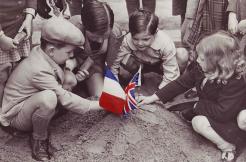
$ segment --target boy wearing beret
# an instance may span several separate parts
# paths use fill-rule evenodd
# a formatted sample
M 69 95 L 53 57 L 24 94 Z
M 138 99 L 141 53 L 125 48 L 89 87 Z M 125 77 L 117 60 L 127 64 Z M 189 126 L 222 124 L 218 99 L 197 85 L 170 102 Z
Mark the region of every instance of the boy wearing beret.
M 44 161 L 50 159 L 51 154 L 48 139 L 47 131 L 51 118 L 54 116 L 57 104 L 61 104 L 64 108 L 80 114 L 90 110 L 96 110 L 100 109 L 99 103 L 96 101 L 90 101 L 82 98 L 66 90 L 62 87 L 65 79 L 65 75 L 62 69 L 59 65 L 63 65 L 69 58 L 73 57 L 73 51 L 76 46 L 82 46 L 84 42 L 84 39 L 83 35 L 78 28 L 63 18 L 51 18 L 44 23 L 41 32 L 41 45 L 33 48 L 29 57 L 22 61 L 19 65 L 13 72 L 7 82 L 4 92 L 2 107 L 0 115 L 0 121 L 2 125 L 9 126 L 22 131 L 32 131 L 31 141 L 32 157 L 39 161 Z

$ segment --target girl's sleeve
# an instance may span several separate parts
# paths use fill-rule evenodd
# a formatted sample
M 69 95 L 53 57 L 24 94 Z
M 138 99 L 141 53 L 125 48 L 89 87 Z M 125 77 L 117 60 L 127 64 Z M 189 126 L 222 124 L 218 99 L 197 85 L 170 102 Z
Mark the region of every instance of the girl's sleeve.
M 111 70 L 116 77 L 118 76 L 119 71 L 121 62 L 122 62 L 124 58 L 131 54 L 131 50 L 127 42 L 126 38 L 126 36 L 123 40 L 118 52 L 116 58 L 115 57 L 113 64 L 112 62 Z
M 37 0 L 28 0 L 27 3 L 26 9 L 24 11 L 25 13 L 30 14 L 34 17 L 35 17 L 35 15 L 37 8 Z
M 228 0 L 228 3 L 227 12 L 232 12 L 236 13 L 237 11 L 237 2 L 238 4 L 237 0 Z
M 178 78 L 180 74 L 179 68 L 178 65 L 176 58 L 176 49 L 174 44 L 172 40 L 170 38 L 169 41 L 165 46 L 164 49 L 161 49 L 162 61 L 163 61 L 162 65 L 163 71 L 163 76 L 161 84 L 159 85 L 159 89 L 163 87 L 169 83 L 170 82 Z
M 31 8 L 35 10 L 37 10 L 37 0 L 27 0 L 27 8 Z
M 244 103 L 246 91 L 245 86 L 244 79 L 238 80 L 239 79 L 235 79 L 230 82 L 229 82 L 222 88 L 217 101 L 213 100 L 204 99 L 200 99 L 197 103 L 194 110 L 197 115 L 203 115 L 211 118 L 218 121 L 223 122 L 235 119 L 238 114 L 243 107 L 245 102 Z
M 165 103 L 169 101 L 178 95 L 185 92 L 186 91 L 194 87 L 195 85 L 195 79 L 196 67 L 195 63 L 191 63 L 188 67 L 186 71 L 179 77 L 175 80 L 169 83 L 164 87 L 159 90 L 155 93 L 162 102 Z

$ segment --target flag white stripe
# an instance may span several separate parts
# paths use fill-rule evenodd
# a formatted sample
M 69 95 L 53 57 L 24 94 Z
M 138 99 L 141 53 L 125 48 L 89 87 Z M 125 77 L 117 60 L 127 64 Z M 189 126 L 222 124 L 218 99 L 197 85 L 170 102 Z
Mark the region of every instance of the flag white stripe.
M 103 92 L 105 92 L 111 95 L 116 96 L 123 99 L 124 101 L 126 98 L 126 96 L 124 91 L 118 82 L 109 78 L 105 77 L 104 81 L 104 85 Z

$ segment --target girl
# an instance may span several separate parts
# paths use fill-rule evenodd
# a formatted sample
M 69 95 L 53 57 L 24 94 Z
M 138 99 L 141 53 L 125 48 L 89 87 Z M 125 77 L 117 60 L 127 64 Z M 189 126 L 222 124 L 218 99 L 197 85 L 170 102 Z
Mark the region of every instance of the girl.
M 0 106 L 1 108 L 3 94 L 5 85 L 8 78 L 10 74 L 19 61 L 23 58 L 28 57 L 30 50 L 30 39 L 32 32 L 32 21 L 35 16 L 35 11 L 37 8 L 37 0 L 18 0 L 20 1 L 12 0 L 1 0 L 0 7 Z
M 122 65 L 123 69 L 131 73 L 135 73 L 138 69 L 141 64 L 143 68 L 143 72 L 155 71 L 163 74 L 162 82 L 160 83 L 159 88 L 161 88 L 171 81 L 176 79 L 180 75 L 178 63 L 185 64 L 188 58 L 188 54 L 178 55 L 178 62 L 176 56 L 176 51 L 175 46 L 172 40 L 162 31 L 158 30 L 158 26 L 159 20 L 157 16 L 149 11 L 140 9 L 130 15 L 129 22 L 129 33 L 125 36 L 116 59 L 111 68 L 112 72 L 118 77 L 120 65 Z
M 140 97 L 140 101 L 139 105 L 151 103 L 155 101 L 160 100 L 165 103 L 174 97 L 186 91 L 186 90 L 195 86 L 197 88 L 199 99 L 197 102 L 189 103 L 190 108 L 181 112 L 182 117 L 188 120 L 192 120 L 192 126 L 195 131 L 205 137 L 216 145 L 222 152 L 222 160 L 227 161 L 232 161 L 235 157 L 236 146 L 243 143 L 243 140 L 246 136 L 246 132 L 245 132 L 238 128 L 237 117 L 238 113 L 242 110 L 245 105 L 246 86 L 244 79 L 241 75 L 242 70 L 240 66 L 245 65 L 245 59 L 243 54 L 239 50 L 239 46 L 237 40 L 228 33 L 221 31 L 218 32 L 206 37 L 197 45 L 196 50 L 198 54 L 197 61 L 190 64 L 186 72 L 177 79 L 151 96 L 145 97 Z M 183 105 L 187 107 L 187 103 Z
M 81 15 L 75 15 L 69 20 L 78 27 L 84 33 L 85 39 L 84 50 L 79 49 L 75 50 L 75 59 L 71 60 L 66 63 L 66 70 L 73 70 L 76 66 L 76 77 L 79 82 L 84 80 L 88 89 L 90 96 L 100 96 L 102 91 L 103 83 L 103 73 L 105 64 L 105 60 L 109 66 L 111 66 L 117 50 L 119 48 L 121 39 L 118 37 L 121 33 L 120 30 L 113 29 L 114 21 L 114 15 L 112 9 L 105 3 L 95 0 L 88 0 L 83 2 L 83 6 L 82 10 Z

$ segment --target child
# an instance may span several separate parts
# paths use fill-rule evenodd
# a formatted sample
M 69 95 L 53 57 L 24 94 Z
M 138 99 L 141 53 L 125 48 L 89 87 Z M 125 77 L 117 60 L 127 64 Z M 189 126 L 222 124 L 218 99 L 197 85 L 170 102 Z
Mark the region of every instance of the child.
M 162 31 L 158 30 L 158 26 L 159 20 L 157 16 L 148 11 L 140 9 L 131 14 L 129 21 L 129 33 L 125 36 L 119 51 L 116 59 L 111 68 L 112 72 L 118 77 L 120 65 L 126 70 L 133 74 L 137 71 L 140 65 L 144 66 L 143 67 L 143 72 L 154 71 L 163 74 L 162 82 L 160 83 L 159 88 L 163 87 L 171 81 L 176 79 L 180 74 L 178 61 L 181 64 L 186 64 L 186 60 L 188 60 L 188 55 L 176 55 L 176 51 L 175 46 L 172 40 Z M 180 56 L 184 57 L 182 60 Z
M 227 161 L 235 160 L 235 154 L 236 146 L 242 144 L 246 136 L 246 132 L 240 130 L 237 121 L 237 114 L 243 109 L 245 105 L 246 86 L 244 78 L 241 75 L 241 66 L 242 60 L 245 66 L 245 59 L 243 54 L 239 50 L 239 46 L 237 40 L 232 36 L 230 34 L 223 31 L 218 32 L 206 37 L 197 45 L 196 50 L 198 54 L 197 62 L 194 62 L 189 65 L 186 72 L 177 79 L 151 96 L 145 97 L 140 97 L 140 101 L 139 105 L 151 103 L 155 101 L 160 100 L 165 103 L 174 97 L 186 91 L 186 90 L 195 86 L 198 92 L 199 100 L 194 103 L 190 103 L 190 107 L 188 111 L 186 110 L 180 113 L 186 119 L 192 120 L 192 125 L 195 131 L 214 143 L 222 152 L 222 160 Z M 188 105 L 184 103 L 184 107 Z
M 19 0 L 18 2 L 15 0 L 1 0 L 0 7 L 0 108 L 2 103 L 2 98 L 5 84 L 11 72 L 18 61 L 23 57 L 28 57 L 30 50 L 30 43 L 29 39 L 31 35 L 32 25 L 32 20 L 35 16 L 35 11 L 37 7 L 37 0 Z M 22 32 L 26 32 L 25 40 L 18 42 L 14 38 L 17 34 Z
M 105 60 L 110 67 L 115 57 L 115 54 L 118 49 L 120 45 L 121 39 L 118 39 L 118 35 L 122 34 L 118 29 L 118 33 L 113 29 L 114 21 L 114 15 L 112 9 L 105 3 L 95 0 L 88 0 L 83 2 L 83 6 L 81 14 L 71 17 L 70 21 L 78 27 L 84 33 L 85 39 L 84 50 L 79 50 L 81 49 L 75 51 L 75 57 L 76 59 L 68 61 L 66 64 L 66 70 L 78 70 L 75 71 L 78 82 L 85 81 L 90 96 L 100 96 L 102 91 L 103 85 L 103 81 L 104 75 L 103 75 L 105 64 Z
M 226 9 L 228 5 L 228 0 L 199 0 L 198 6 L 196 9 L 194 8 L 189 8 L 191 9 L 195 9 L 196 13 L 194 21 L 192 25 L 190 33 L 187 37 L 186 43 L 192 48 L 195 48 L 196 44 L 199 42 L 200 38 L 213 32 L 220 30 L 226 30 L 227 28 L 227 23 L 228 17 L 227 19 L 228 13 L 227 15 Z
M 39 161 L 46 161 L 52 156 L 48 140 L 48 130 L 49 124 L 56 111 L 56 107 L 59 102 L 64 108 L 80 114 L 90 110 L 96 110 L 101 109 L 98 101 L 90 101 L 82 98 L 62 88 L 62 85 L 64 81 L 64 74 L 62 68 L 58 65 L 63 65 L 69 58 L 73 57 L 73 51 L 75 47 L 83 45 L 84 41 L 83 35 L 78 28 L 68 21 L 62 18 L 51 18 L 46 21 L 42 27 L 41 34 L 41 45 L 32 49 L 30 56 L 21 62 L 15 69 L 8 80 L 5 88 L 2 107 L 0 114 L 0 121 L 2 125 L 12 127 L 22 131 L 32 131 L 31 142 L 32 157 Z

